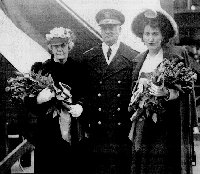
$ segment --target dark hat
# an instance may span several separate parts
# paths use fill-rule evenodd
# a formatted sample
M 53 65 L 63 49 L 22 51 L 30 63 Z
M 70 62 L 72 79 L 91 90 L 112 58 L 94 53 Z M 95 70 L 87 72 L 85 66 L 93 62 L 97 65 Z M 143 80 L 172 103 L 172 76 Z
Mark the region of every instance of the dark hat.
M 175 21 L 165 10 L 161 9 L 144 9 L 136 15 L 133 20 L 131 25 L 131 29 L 133 33 L 137 36 L 141 38 L 142 36 L 145 23 L 147 23 L 152 20 L 156 21 L 159 23 L 163 30 L 165 30 L 166 34 L 169 38 L 176 37 L 178 34 L 178 27 Z
M 96 20 L 99 25 L 122 25 L 125 21 L 125 17 L 120 11 L 113 9 L 102 9 L 104 10 L 100 10 L 96 15 Z

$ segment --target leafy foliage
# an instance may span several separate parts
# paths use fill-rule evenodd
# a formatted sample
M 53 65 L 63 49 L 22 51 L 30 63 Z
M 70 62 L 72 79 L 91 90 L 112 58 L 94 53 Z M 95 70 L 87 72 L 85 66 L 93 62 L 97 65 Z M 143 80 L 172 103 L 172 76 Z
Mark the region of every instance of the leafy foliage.
M 159 65 L 155 71 L 150 73 L 146 74 L 141 73 L 140 79 L 137 88 L 137 90 L 133 92 L 129 106 L 129 111 L 133 111 L 134 113 L 131 119 L 135 119 L 143 117 L 147 117 L 152 116 L 152 118 L 156 123 L 158 118 L 157 117 L 158 115 L 162 115 L 163 112 L 165 112 L 165 108 L 166 98 L 162 96 L 163 97 L 158 97 L 150 94 L 150 93 L 149 89 L 152 83 L 162 88 L 174 89 L 177 90 L 182 93 L 188 93 L 192 91 L 194 81 L 197 79 L 197 75 L 194 73 L 190 67 L 185 67 L 185 66 L 180 57 L 171 57 L 174 59 L 166 59 L 166 57 L 160 65 Z
M 7 93 L 11 95 L 10 96 L 11 101 L 15 102 L 16 101 L 22 103 L 20 102 L 24 102 L 24 99 L 26 96 L 31 97 L 37 96 L 40 91 L 47 87 L 53 90 L 54 88 L 54 82 L 50 74 L 47 76 L 42 76 L 40 71 L 38 74 L 31 72 L 32 73 L 27 73 L 23 74 L 18 72 L 16 77 L 12 77 L 7 81 L 8 85 L 5 89 Z

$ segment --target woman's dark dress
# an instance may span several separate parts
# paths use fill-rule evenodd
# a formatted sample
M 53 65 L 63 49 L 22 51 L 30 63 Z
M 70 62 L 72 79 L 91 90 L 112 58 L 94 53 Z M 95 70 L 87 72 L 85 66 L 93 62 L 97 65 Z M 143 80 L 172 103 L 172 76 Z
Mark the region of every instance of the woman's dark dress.
M 54 100 L 41 104 L 36 104 L 36 98 L 27 98 L 26 103 L 29 110 L 37 116 L 37 127 L 35 128 L 36 132 L 31 141 L 35 144 L 35 158 L 34 163 L 35 173 L 54 173 L 58 174 L 63 173 L 70 173 L 74 170 L 73 166 L 74 162 L 73 163 L 74 156 L 72 159 L 72 146 L 66 141 L 62 139 L 60 130 L 59 121 L 59 117 L 57 116 L 53 118 L 52 114 L 46 115 L 48 107 L 54 102 Z M 51 74 L 56 86 L 59 87 L 58 83 L 61 82 L 70 86 L 71 87 L 71 91 L 73 103 L 78 102 L 78 98 L 81 92 L 79 89 L 80 87 L 79 83 L 80 83 L 79 79 L 78 70 L 79 68 L 77 63 L 73 60 L 69 58 L 65 64 L 56 63 L 52 59 L 48 60 L 41 66 L 42 74 Z M 73 123 L 77 121 L 73 118 L 72 118 L 72 126 L 76 124 Z M 72 129 L 76 130 L 77 129 L 72 127 Z
M 196 125 L 196 115 L 194 103 L 194 95 L 193 90 L 190 94 L 186 94 L 180 93 L 178 98 L 174 100 L 170 100 L 166 102 L 165 106 L 166 112 L 159 116 L 158 117 L 162 118 L 155 123 L 151 117 L 141 120 L 137 120 L 133 122 L 134 131 L 132 138 L 133 143 L 132 154 L 133 161 L 132 162 L 132 174 L 187 174 L 191 173 L 191 169 L 192 141 L 193 143 L 192 134 L 192 127 Z M 170 48 L 164 48 L 164 58 L 173 58 L 173 56 L 178 56 L 181 58 L 179 55 L 183 56 L 182 61 L 188 66 L 187 62 L 187 58 L 184 54 L 184 50 L 179 47 L 174 47 Z M 134 75 L 137 80 L 138 73 L 145 59 L 148 52 L 143 53 L 138 56 L 139 63 L 135 70 Z

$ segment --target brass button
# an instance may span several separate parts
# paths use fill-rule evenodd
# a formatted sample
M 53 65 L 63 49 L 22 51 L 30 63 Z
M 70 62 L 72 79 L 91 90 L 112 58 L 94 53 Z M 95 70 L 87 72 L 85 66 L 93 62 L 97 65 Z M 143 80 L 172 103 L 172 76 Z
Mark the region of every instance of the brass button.
M 99 93 L 98 96 L 99 98 L 101 95 L 101 93 Z
M 121 122 L 116 123 L 120 126 L 121 124 Z
M 120 111 L 120 108 L 117 108 L 117 111 Z
M 120 97 L 122 95 L 118 94 L 117 93 L 117 97 Z
M 101 81 L 98 83 L 102 84 L 102 81 Z
M 99 108 L 98 107 L 98 111 L 101 111 L 103 109 Z
M 118 83 L 119 84 L 122 82 L 119 80 Z
M 98 121 L 98 124 L 101 125 L 101 121 Z

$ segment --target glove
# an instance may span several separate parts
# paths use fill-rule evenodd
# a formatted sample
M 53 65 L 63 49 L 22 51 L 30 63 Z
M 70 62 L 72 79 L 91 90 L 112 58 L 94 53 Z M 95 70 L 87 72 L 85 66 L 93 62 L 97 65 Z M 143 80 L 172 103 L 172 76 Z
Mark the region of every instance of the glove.
M 200 132 L 199 133 L 199 128 L 197 127 L 193 127 L 193 133 L 195 134 L 199 134 Z
M 77 105 L 70 105 L 70 109 L 69 112 L 72 116 L 73 117 L 78 117 L 82 114 L 83 110 L 82 106 L 79 104 L 75 104 Z
M 44 103 L 45 102 L 50 101 L 54 96 L 55 98 L 55 93 L 54 92 L 50 92 L 52 91 L 48 88 L 43 89 L 38 95 L 37 98 L 37 103 L 40 104 Z
M 151 95 L 158 96 L 156 97 L 164 96 L 168 96 L 169 94 L 169 90 L 163 86 L 158 86 L 152 83 L 151 82 L 149 90 Z

